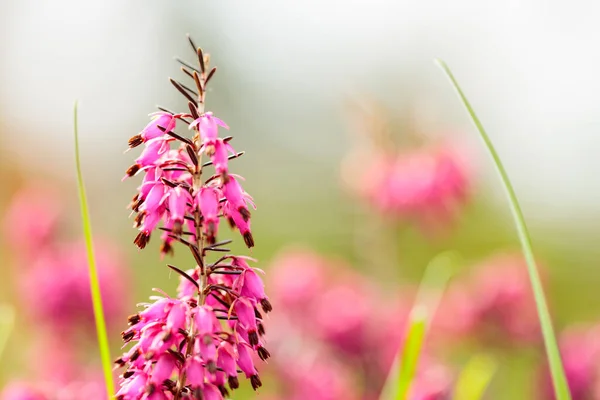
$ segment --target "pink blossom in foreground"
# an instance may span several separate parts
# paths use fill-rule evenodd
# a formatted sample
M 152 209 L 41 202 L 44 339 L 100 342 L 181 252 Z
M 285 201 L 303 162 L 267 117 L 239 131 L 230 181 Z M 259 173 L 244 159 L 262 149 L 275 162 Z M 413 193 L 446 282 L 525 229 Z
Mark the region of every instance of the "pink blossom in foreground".
M 160 227 L 162 233 L 161 254 L 173 253 L 173 243 L 178 242 L 190 250 L 195 267 L 186 271 L 170 265 L 182 278 L 175 298 L 159 290 L 139 312 L 128 317 L 129 327 L 121 333 L 127 349 L 115 362 L 118 368 L 123 368 L 116 396 L 117 400 L 192 399 L 217 400 L 225 398 L 240 385 L 239 376 L 247 378 L 255 391 L 262 386 L 257 364 L 271 356 L 264 343 L 265 328 L 262 314 L 272 311 L 271 303 L 265 292 L 261 271 L 253 267 L 250 258 L 226 254 L 230 251 L 224 248 L 230 241 L 216 242 L 221 218 L 226 218 L 241 234 L 248 248 L 253 247 L 255 242 L 250 229 L 250 206 L 254 207 L 252 200 L 239 183 L 242 178 L 229 172 L 229 160 L 238 156 L 229 144 L 230 138 L 219 138 L 219 127 L 228 128 L 224 122 L 204 110 L 206 85 L 216 69 L 208 70 L 208 57 L 193 46 L 199 61 L 198 70 L 189 71 L 199 95 L 196 101 L 181 84 L 172 80 L 173 85 L 187 98 L 189 113 L 164 113 L 130 141 L 130 147 L 145 144 L 141 154 L 127 171 L 126 177 L 143 174 L 142 183 L 129 206 L 136 215 L 134 224 L 140 230 L 134 242 L 141 250 L 147 245 L 151 236 Z M 193 138 L 173 131 L 180 124 L 187 124 Z M 224 255 L 209 262 L 208 254 L 212 252 Z M 204 176 L 210 165 L 214 173 Z M 155 125 L 163 134 L 157 134 Z
M 495 255 L 477 265 L 466 279 L 455 281 L 450 287 L 442 302 L 435 322 L 442 332 L 460 335 L 476 335 L 487 341 L 498 343 L 514 342 L 524 344 L 537 342 L 541 339 L 535 303 L 530 285 L 525 262 L 521 255 L 508 253 Z

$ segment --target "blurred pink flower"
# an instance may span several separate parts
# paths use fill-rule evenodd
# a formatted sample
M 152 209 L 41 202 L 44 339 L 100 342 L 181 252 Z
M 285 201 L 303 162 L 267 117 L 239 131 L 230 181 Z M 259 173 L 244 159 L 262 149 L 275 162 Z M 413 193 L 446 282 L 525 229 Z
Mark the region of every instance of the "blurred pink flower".
M 345 179 L 357 193 L 387 217 L 411 220 L 413 219 L 424 228 L 443 226 L 455 219 L 457 213 L 467 201 L 471 182 L 467 166 L 459 151 L 448 146 L 440 145 L 410 150 L 394 155 L 381 151 L 375 151 L 359 166 L 354 166 L 346 171 L 347 176 Z
M 535 343 L 541 339 L 535 303 L 528 276 L 527 267 L 521 254 L 504 253 L 495 255 L 476 266 L 467 278 L 451 284 L 437 314 L 435 323 L 441 330 L 440 335 L 451 333 L 459 335 L 476 335 L 485 340 L 497 343 Z
M 72 332 L 82 328 L 91 335 L 95 333 L 95 325 L 90 292 L 88 263 L 84 242 L 56 244 L 53 249 L 40 253 L 28 269 L 24 269 L 18 277 L 21 289 L 20 293 L 29 312 L 37 322 L 42 322 L 59 333 Z M 128 296 L 126 285 L 128 281 L 128 274 L 123 265 L 123 258 L 118 250 L 106 242 L 95 240 L 95 254 L 101 287 L 105 315 L 109 327 L 126 315 L 125 306 Z
M 600 326 L 593 327 L 577 327 L 571 328 L 560 335 L 559 341 L 559 345 L 563 363 L 567 379 L 573 400 L 585 400 L 600 399 Z M 539 399 L 555 399 L 554 392 L 547 364 L 542 367 L 541 376 L 541 387 L 538 396 Z
M 13 382 L 4 387 L 4 388 L 0 394 L 0 400 L 50 400 L 50 397 L 48 397 L 32 385 L 26 383 L 18 382 Z
M 271 269 L 273 299 L 283 311 L 272 318 L 268 324 L 276 354 L 273 358 L 273 363 L 278 363 L 272 371 L 283 378 L 283 386 L 287 389 L 285 398 L 345 399 L 349 396 L 359 399 L 378 398 L 395 357 L 398 353 L 405 334 L 407 317 L 412 303 L 413 290 L 405 290 L 402 298 L 390 298 L 376 289 L 367 276 L 362 276 L 341 261 L 322 257 L 308 250 L 285 251 L 276 258 Z M 434 363 L 424 362 L 419 371 L 419 380 L 425 382 L 415 387 L 414 400 L 442 399 L 442 393 L 448 389 L 448 378 L 435 384 L 425 379 Z M 328 381 L 333 388 L 341 388 L 328 393 L 321 393 L 323 385 Z
M 14 196 L 3 216 L 3 226 L 4 236 L 11 248 L 15 250 L 21 258 L 28 259 L 36 255 L 42 248 L 55 241 L 54 235 L 56 231 L 62 208 L 60 192 L 55 187 L 42 182 L 30 182 Z

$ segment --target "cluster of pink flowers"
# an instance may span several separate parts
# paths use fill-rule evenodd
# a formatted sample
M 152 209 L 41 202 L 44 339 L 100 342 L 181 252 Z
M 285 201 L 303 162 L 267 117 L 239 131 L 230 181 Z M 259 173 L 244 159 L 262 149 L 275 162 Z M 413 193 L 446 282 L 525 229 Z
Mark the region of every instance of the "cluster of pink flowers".
M 4 227 L 5 235 L 15 253 L 13 270 L 20 303 L 27 318 L 23 322 L 35 328 L 38 335 L 28 342 L 29 357 L 37 361 L 29 364 L 30 372 L 36 380 L 10 384 L 2 392 L 1 399 L 55 399 L 58 392 L 63 399 L 75 398 L 83 393 L 91 399 L 105 398 L 101 375 L 98 370 L 97 363 L 87 359 L 87 352 L 94 344 L 95 330 L 85 246 L 82 241 L 70 241 L 62 236 L 60 223 L 67 214 L 60 191 L 41 182 L 31 182 L 15 195 L 4 216 Z M 102 291 L 105 314 L 109 328 L 115 328 L 115 322 L 124 318 L 123 300 L 127 298 L 128 275 L 122 264 L 123 257 L 108 240 L 97 240 L 95 244 L 97 252 L 97 264 Z M 17 393 L 36 393 L 29 396 Z
M 251 198 L 240 186 L 241 177 L 230 173 L 228 161 L 240 155 L 234 152 L 230 144 L 231 137 L 218 137 L 219 127 L 228 128 L 225 123 L 205 110 L 206 87 L 217 68 L 209 69 L 209 57 L 190 40 L 198 59 L 198 68 L 182 61 L 182 69 L 195 83 L 195 91 L 178 81 L 170 80 L 188 101 L 189 113 L 175 113 L 165 110 L 152 116 L 151 122 L 128 142 L 131 148 L 144 144 L 142 152 L 127 172 L 126 177 L 144 173 L 143 181 L 130 206 L 136 214 L 135 225 L 140 230 L 134 242 L 140 248 L 144 248 L 161 222 L 162 238 L 161 253 L 171 253 L 175 242 L 179 242 L 190 250 L 196 266 L 186 272 L 174 266 L 168 266 L 181 275 L 181 283 L 176 298 L 161 292 L 138 313 L 129 317 L 129 328 L 122 332 L 123 342 L 133 344 L 115 363 L 124 369 L 116 397 L 120 400 L 147 399 L 222 399 L 228 395 L 228 391 L 239 388 L 238 369 L 249 379 L 254 390 L 262 385 L 254 360 L 255 354 L 264 361 L 270 356 L 264 345 L 265 330 L 260 309 L 267 314 L 272 308 L 265 293 L 259 270 L 250 266 L 246 257 L 225 255 L 209 263 L 207 253 L 229 252 L 223 246 L 231 241 L 216 242 L 222 217 L 241 233 L 248 248 L 255 246 L 250 227 L 249 205 L 253 206 Z M 191 138 L 173 131 L 182 123 L 193 133 Z M 211 164 L 214 171 L 203 179 L 203 174 Z
M 342 261 L 324 258 L 307 250 L 287 251 L 273 262 L 272 284 L 274 301 L 284 310 L 269 321 L 270 336 L 276 353 L 274 360 L 274 371 L 283 383 L 283 398 L 292 399 L 309 398 L 319 400 L 356 399 L 378 399 L 393 361 L 402 343 L 412 299 L 406 298 L 393 300 L 382 294 L 367 278 L 356 273 Z M 410 400 L 446 399 L 452 384 L 452 375 L 449 370 L 430 358 L 420 364 L 417 383 L 412 388 Z M 429 376 L 434 372 L 439 378 L 434 386 Z

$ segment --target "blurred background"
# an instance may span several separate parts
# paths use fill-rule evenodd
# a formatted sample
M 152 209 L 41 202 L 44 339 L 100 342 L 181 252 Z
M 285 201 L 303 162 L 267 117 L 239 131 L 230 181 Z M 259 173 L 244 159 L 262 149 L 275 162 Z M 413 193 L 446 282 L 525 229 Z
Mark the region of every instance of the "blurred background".
M 433 59 L 439 56 L 449 64 L 493 140 L 516 189 L 533 238 L 557 331 L 566 344 L 573 335 L 579 345 L 564 346 L 580 366 L 579 351 L 599 347 L 592 332 L 600 318 L 598 257 L 600 182 L 599 131 L 600 49 L 597 45 L 599 3 L 510 0 L 497 5 L 478 2 L 371 2 L 233 3 L 134 1 L 77 2 L 70 1 L 0 1 L 0 206 L 2 221 L 0 303 L 16 308 L 15 326 L 2 355 L 0 385 L 45 380 L 93 382 L 97 378 L 94 330 L 89 320 L 66 320 L 63 325 L 78 324 L 77 330 L 52 325 L 66 313 L 86 313 L 85 258 L 79 255 L 81 235 L 73 156 L 73 102 L 78 99 L 81 155 L 99 256 L 105 258 L 103 281 L 116 319 L 108 324 L 116 355 L 127 316 L 158 287 L 172 292 L 179 281 L 164 265 L 167 261 L 187 269 L 188 255 L 180 251 L 173 260 L 160 261 L 157 240 L 140 252 L 131 244 L 136 233 L 126 207 L 140 180 L 120 181 L 138 151 L 123 154 L 129 138 L 142 130 L 157 105 L 184 111 L 187 104 L 166 78 L 184 78 L 174 57 L 194 59 L 185 36 L 187 32 L 207 51 L 218 70 L 207 97 L 207 108 L 229 124 L 235 149 L 247 153 L 233 164 L 259 208 L 252 216 L 256 246 L 251 253 L 266 271 L 267 293 L 272 293 L 273 359 L 265 370 L 263 398 L 376 398 L 402 335 L 372 361 L 368 345 L 385 340 L 371 332 L 400 331 L 427 263 L 442 251 L 457 251 L 460 261 L 432 327 L 427 353 L 436 361 L 422 363 L 424 381 L 435 379 L 438 397 L 425 397 L 414 388 L 413 399 L 451 398 L 452 387 L 470 355 L 491 354 L 499 366 L 486 396 L 491 399 L 547 398 L 542 349 L 526 277 L 506 271 L 524 271 L 512 220 L 494 169 L 458 99 Z M 296 307 L 310 301 L 317 310 L 330 306 L 329 318 L 356 330 L 339 333 L 361 338 L 361 345 L 338 348 L 341 338 L 326 335 L 323 319 L 305 321 Z M 578 387 L 584 399 L 600 399 L 600 358 L 590 356 Z M 315 350 L 324 361 L 281 361 L 305 346 Z M 284 299 L 288 286 L 304 276 L 307 282 L 295 299 Z M 347 284 L 372 289 L 327 296 L 327 289 Z M 315 363 L 333 376 L 306 381 Z M 255 398 L 246 386 L 233 398 Z M 60 377 L 39 375 L 58 370 L 70 363 Z M 81 349 L 71 360 L 62 346 Z M 481 286 L 494 295 L 483 305 Z M 426 371 L 443 367 L 443 373 L 429 377 Z M 346 381 L 357 385 L 351 397 Z M 76 302 L 83 310 L 65 311 Z M 302 389 L 315 386 L 309 396 Z

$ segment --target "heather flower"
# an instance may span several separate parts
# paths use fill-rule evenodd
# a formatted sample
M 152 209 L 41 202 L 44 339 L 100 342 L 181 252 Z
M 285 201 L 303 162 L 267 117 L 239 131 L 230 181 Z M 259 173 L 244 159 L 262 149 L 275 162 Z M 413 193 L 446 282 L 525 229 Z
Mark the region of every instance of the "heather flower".
M 242 178 L 230 172 L 229 160 L 241 156 L 229 144 L 231 137 L 219 138 L 219 127 L 229 129 L 225 123 L 205 110 L 206 87 L 217 68 L 209 69 L 209 57 L 191 42 L 198 59 L 198 68 L 184 63 L 183 71 L 192 79 L 196 90 L 171 79 L 171 83 L 188 99 L 189 113 L 174 113 L 164 109 L 141 132 L 130 140 L 130 148 L 145 144 L 141 154 L 127 171 L 126 177 L 143 174 L 142 183 L 129 206 L 136 215 L 134 225 L 140 230 L 134 242 L 141 249 L 145 248 L 156 229 L 162 230 L 161 255 L 173 253 L 173 244 L 179 242 L 189 249 L 197 266 L 186 271 L 173 266 L 168 266 L 181 275 L 181 281 L 175 298 L 160 291 L 137 313 L 129 317 L 129 327 L 122 332 L 123 341 L 130 347 L 115 363 L 125 369 L 120 378 L 120 387 L 115 397 L 120 400 L 201 398 L 205 400 L 222 399 L 239 387 L 239 370 L 256 391 L 262 384 L 256 362 L 271 357 L 264 344 L 265 331 L 262 313 L 269 313 L 272 307 L 259 274 L 263 273 L 249 264 L 250 258 L 227 254 L 209 263 L 207 255 L 213 252 L 230 252 L 223 247 L 231 241 L 216 242 L 221 218 L 226 218 L 233 228 L 238 228 L 248 248 L 255 246 L 250 226 L 252 200 L 239 183 Z M 193 133 L 191 138 L 174 130 L 183 124 Z M 205 175 L 211 165 L 213 173 Z

